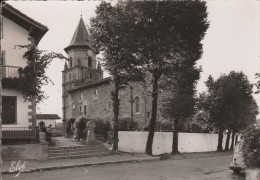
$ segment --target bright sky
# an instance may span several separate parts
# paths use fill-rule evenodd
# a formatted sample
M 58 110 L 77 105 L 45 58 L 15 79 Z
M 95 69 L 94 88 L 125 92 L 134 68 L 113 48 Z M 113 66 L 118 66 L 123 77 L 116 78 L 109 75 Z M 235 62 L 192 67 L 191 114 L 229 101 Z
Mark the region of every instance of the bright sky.
M 204 83 L 210 74 L 216 79 L 223 73 L 228 73 L 233 70 L 238 71 L 243 71 L 252 83 L 256 82 L 255 73 L 260 72 L 260 2 L 252 0 L 226 1 L 218 1 L 216 0 L 207 2 L 208 10 L 208 19 L 211 24 L 203 41 L 203 45 L 204 52 L 202 57 L 197 64 L 202 66 L 203 70 L 201 74 L 201 78 L 198 84 L 198 92 L 206 90 Z M 89 18 L 95 16 L 95 8 L 101 1 L 12 1 L 8 1 L 8 3 L 30 17 L 47 26 L 49 30 L 38 45 L 40 49 L 58 52 L 66 55 L 63 49 L 69 44 L 79 20 L 81 14 L 86 24 L 89 25 Z M 49 98 L 39 105 L 38 113 L 54 113 L 62 117 L 62 76 L 61 72 L 64 66 L 64 61 L 54 60 L 47 71 L 47 74 L 55 84 L 43 88 L 46 92 Z M 255 97 L 260 108 L 260 95 L 256 95 Z

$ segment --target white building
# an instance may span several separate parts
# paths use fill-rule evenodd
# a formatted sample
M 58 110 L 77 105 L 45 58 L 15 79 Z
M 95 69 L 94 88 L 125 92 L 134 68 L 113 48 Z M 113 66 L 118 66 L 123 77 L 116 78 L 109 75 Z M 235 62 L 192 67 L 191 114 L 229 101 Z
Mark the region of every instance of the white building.
M 39 42 L 44 35 L 48 31 L 47 27 L 29 17 L 6 3 L 2 4 L 1 31 L 1 54 L 2 76 L 3 80 L 6 79 L 10 79 L 12 80 L 16 78 L 19 79 L 20 75 L 18 69 L 27 66 L 27 59 L 24 59 L 23 56 L 26 49 L 20 49 L 18 48 L 14 49 L 15 45 L 28 45 L 28 44 L 37 46 Z M 2 84 L 2 115 L 1 113 L 2 122 L 3 138 L 5 138 L 5 134 L 4 131 L 18 131 L 22 129 L 29 128 L 33 129 L 36 125 L 36 108 L 35 99 L 30 102 L 24 101 L 23 94 L 18 90 Z

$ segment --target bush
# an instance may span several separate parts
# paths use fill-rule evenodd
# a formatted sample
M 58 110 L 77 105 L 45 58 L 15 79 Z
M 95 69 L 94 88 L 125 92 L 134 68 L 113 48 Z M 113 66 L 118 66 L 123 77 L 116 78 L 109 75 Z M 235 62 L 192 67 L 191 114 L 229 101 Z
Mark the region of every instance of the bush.
M 125 131 L 138 130 L 138 124 L 137 122 L 132 120 L 132 118 L 120 118 L 119 121 L 119 131 Z
M 246 130 L 243 136 L 242 137 L 244 141 L 242 148 L 245 161 L 245 164 L 250 167 L 259 168 L 260 168 L 260 126 L 259 124 L 255 124 L 253 125 L 252 125 L 248 128 Z
M 96 125 L 94 132 L 95 130 L 95 134 L 100 135 L 106 139 L 108 138 L 108 131 L 112 130 L 111 129 L 111 125 L 109 121 L 105 120 L 105 121 L 100 119 L 96 119 L 95 121 Z
M 83 131 L 86 129 L 86 123 L 90 120 L 85 118 L 79 118 L 81 119 L 76 119 L 74 123 L 75 130 L 74 131 L 75 138 L 79 141 L 80 139 L 85 138 L 84 135 Z

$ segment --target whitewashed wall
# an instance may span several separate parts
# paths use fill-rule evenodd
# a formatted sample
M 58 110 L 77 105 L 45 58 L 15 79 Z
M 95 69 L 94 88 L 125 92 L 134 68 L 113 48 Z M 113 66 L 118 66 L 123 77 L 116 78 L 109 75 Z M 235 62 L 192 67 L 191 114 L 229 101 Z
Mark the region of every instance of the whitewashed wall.
M 183 153 L 186 152 L 208 152 L 217 150 L 218 136 L 217 134 L 205 133 L 179 133 L 178 141 L 178 150 Z M 148 136 L 148 132 L 119 131 L 119 142 L 118 147 L 119 151 L 126 152 L 145 153 L 146 142 Z M 153 151 L 153 155 L 158 155 L 167 153 L 171 153 L 172 149 L 172 132 L 155 132 L 152 151 Z M 225 146 L 226 138 L 226 134 L 224 134 L 223 143 L 223 149 Z
M 28 41 L 29 36 L 29 32 L 23 28 L 7 18 L 3 17 L 3 39 L 1 39 L 1 50 L 5 51 L 5 65 L 9 65 L 13 66 L 24 67 L 27 65 L 27 60 L 23 59 L 23 55 L 26 50 L 17 48 L 15 50 L 14 47 L 16 45 L 27 45 L 32 43 L 29 39 Z
M 126 152 L 145 153 L 146 142 L 148 136 L 148 132 L 138 132 L 124 131 L 120 131 L 119 134 L 119 142 L 118 147 L 119 151 Z M 170 153 L 172 148 L 172 133 L 170 132 L 155 132 L 154 136 L 153 147 L 152 152 L 153 150 L 153 155 L 157 155 L 166 153 Z
M 4 125 L 3 123 L 2 127 L 27 127 L 32 124 L 32 123 L 28 121 L 33 117 L 27 113 L 33 111 L 30 109 L 28 109 L 28 106 L 32 104 L 31 102 L 25 101 L 24 100 L 22 93 L 14 89 L 2 89 L 2 96 L 16 96 L 17 98 L 17 112 L 16 116 L 17 120 L 17 124 L 8 125 Z
M 179 133 L 178 138 L 178 148 L 179 152 L 204 152 L 215 151 L 217 150 L 218 138 L 218 134 L 206 133 Z M 224 148 L 225 146 L 226 138 L 226 134 L 224 134 L 222 147 Z

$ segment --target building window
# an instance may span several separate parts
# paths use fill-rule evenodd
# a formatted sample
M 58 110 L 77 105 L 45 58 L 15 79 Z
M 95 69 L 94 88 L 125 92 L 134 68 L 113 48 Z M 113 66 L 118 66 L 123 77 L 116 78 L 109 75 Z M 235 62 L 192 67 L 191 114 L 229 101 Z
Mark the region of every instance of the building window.
M 139 97 L 135 97 L 134 99 L 135 103 L 135 112 L 138 113 L 140 112 L 140 98 Z
M 92 61 L 91 57 L 88 57 L 88 67 L 92 67 Z
M 87 113 L 87 106 L 84 106 L 84 115 L 88 114 Z
M 92 79 L 93 77 L 92 72 L 89 72 L 89 78 Z
M 16 124 L 17 120 L 16 122 L 17 105 L 17 97 L 15 96 L 2 96 L 2 112 L 1 116 L 2 120 L 2 124 Z
M 82 111 L 82 107 L 80 105 L 79 107 L 79 111 L 81 112 Z
M 83 99 L 83 94 L 81 92 L 79 95 L 79 99 Z
M 1 15 L 1 39 L 5 38 L 2 36 L 4 36 L 3 29 L 3 17 Z
M 151 113 L 149 112 L 147 112 L 147 118 L 150 118 Z
M 94 94 L 96 96 L 98 96 L 98 91 L 99 90 L 95 89 Z
M 5 51 L 1 51 L 1 65 L 5 65 Z

